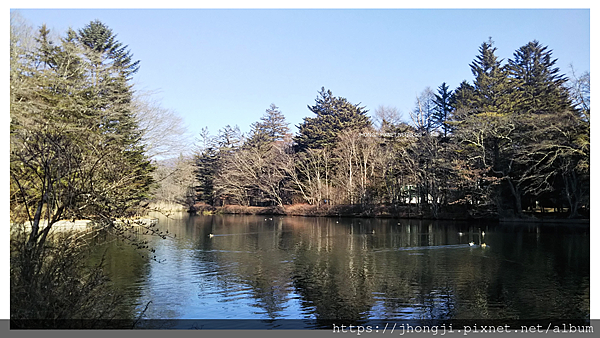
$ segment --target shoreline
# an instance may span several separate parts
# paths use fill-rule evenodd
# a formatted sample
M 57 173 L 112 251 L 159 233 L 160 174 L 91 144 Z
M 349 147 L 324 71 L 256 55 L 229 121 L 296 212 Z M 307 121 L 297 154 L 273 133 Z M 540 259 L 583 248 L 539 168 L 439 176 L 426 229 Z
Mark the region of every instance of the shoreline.
M 204 215 L 260 215 L 283 216 L 314 217 L 338 217 L 374 218 L 391 219 L 395 218 L 404 219 L 414 219 L 460 221 L 490 221 L 509 224 L 518 222 L 523 223 L 574 224 L 590 226 L 590 218 L 556 218 L 562 214 L 557 214 L 552 217 L 539 218 L 526 213 L 524 217 L 501 217 L 496 215 L 482 214 L 473 214 L 464 211 L 440 212 L 437 217 L 424 213 L 418 213 L 408 207 L 374 206 L 346 205 L 322 206 L 318 207 L 314 205 L 302 204 L 286 205 L 282 207 L 276 206 L 263 207 L 253 206 L 228 205 L 217 207 L 203 204 L 196 204 L 186 212 L 193 214 Z

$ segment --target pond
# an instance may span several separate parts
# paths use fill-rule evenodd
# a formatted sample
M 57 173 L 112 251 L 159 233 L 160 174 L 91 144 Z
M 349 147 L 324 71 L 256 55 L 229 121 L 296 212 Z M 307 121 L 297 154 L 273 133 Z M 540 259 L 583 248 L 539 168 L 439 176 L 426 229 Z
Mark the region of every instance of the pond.
M 124 243 L 114 242 L 107 245 L 107 271 L 116 285 L 126 291 L 128 303 L 145 319 L 160 319 L 161 325 L 189 325 L 212 328 L 243 327 L 260 323 L 277 327 L 331 328 L 332 323 L 436 322 L 467 320 L 531 323 L 554 320 L 589 320 L 590 258 L 589 227 L 557 225 L 391 219 L 331 218 L 219 215 L 209 216 L 178 214 L 167 218 L 159 216 L 158 227 L 172 236 L 166 239 L 148 237 L 155 251 L 151 257 L 144 257 Z

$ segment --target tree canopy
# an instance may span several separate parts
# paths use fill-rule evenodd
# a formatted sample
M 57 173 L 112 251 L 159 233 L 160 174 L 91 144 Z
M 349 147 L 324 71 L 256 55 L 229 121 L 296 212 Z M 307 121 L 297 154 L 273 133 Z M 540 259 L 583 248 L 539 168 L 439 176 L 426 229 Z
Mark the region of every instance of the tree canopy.
M 346 129 L 358 129 L 370 127 L 371 123 L 367 114 L 368 110 L 358 104 L 352 104 L 346 98 L 333 96 L 331 90 L 326 90 L 322 87 L 315 101 L 315 105 L 308 107 L 310 111 L 314 113 L 317 117 L 308 117 L 304 118 L 304 122 L 298 126 L 298 133 L 294 139 L 297 148 L 296 149 L 300 151 L 310 148 L 322 148 L 328 146 L 332 146 L 336 143 L 340 132 Z

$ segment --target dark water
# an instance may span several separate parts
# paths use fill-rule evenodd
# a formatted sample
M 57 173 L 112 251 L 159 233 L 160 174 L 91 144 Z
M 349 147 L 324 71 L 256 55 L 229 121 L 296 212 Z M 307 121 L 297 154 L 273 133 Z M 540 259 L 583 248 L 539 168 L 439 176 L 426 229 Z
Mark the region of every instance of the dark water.
M 589 227 L 544 226 L 537 224 L 504 224 L 403 220 L 353 219 L 255 216 L 190 216 L 183 214 L 170 219 L 159 218 L 159 227 L 175 237 L 166 239 L 150 238 L 158 262 L 138 253 L 126 244 L 115 242 L 107 244 L 108 271 L 114 283 L 127 292 L 127 301 L 137 314 L 147 306 L 142 318 L 159 319 L 287 319 L 342 320 L 359 323 L 374 319 L 389 320 L 429 320 L 492 319 L 513 320 L 576 319 L 589 318 L 590 258 Z M 488 246 L 468 246 L 470 241 Z

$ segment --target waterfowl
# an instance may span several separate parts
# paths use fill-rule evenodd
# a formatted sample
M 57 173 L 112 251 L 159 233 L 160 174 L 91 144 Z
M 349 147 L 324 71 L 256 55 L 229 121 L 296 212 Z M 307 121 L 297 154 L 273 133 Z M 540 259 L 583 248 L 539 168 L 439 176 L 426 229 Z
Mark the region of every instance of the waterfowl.
M 484 242 L 483 244 L 482 242 L 481 247 L 485 248 L 487 246 Z
M 469 246 L 475 246 L 475 243 L 473 242 L 469 242 Z
M 214 236 L 211 232 L 208 236 L 209 238 L 213 238 Z

